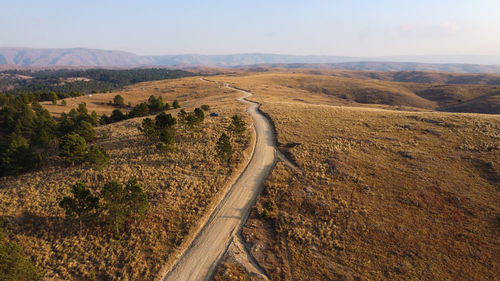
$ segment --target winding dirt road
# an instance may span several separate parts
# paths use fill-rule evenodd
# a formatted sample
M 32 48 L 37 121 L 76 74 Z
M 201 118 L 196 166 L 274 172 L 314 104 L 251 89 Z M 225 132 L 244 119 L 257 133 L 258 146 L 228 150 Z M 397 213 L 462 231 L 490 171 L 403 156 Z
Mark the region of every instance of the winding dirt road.
M 210 278 L 219 260 L 229 245 L 232 237 L 236 235 L 240 227 L 248 215 L 257 197 L 262 189 L 264 183 L 276 161 L 274 136 L 269 121 L 258 110 L 258 104 L 245 100 L 251 93 L 238 89 L 232 88 L 246 95 L 238 100 L 250 104 L 246 111 L 252 116 L 256 135 L 255 149 L 250 162 L 214 211 L 205 225 L 185 252 L 163 279 L 163 281 L 178 281 L 205 280 Z

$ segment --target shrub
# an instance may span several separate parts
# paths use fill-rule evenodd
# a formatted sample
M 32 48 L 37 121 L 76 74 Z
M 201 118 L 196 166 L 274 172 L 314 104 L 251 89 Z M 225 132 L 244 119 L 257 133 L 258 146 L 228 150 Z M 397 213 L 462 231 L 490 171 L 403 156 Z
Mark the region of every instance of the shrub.
M 175 109 L 180 108 L 180 104 L 179 104 L 178 100 L 174 100 L 172 104 L 172 107 Z
M 62 100 L 61 103 L 62 106 L 66 106 L 67 104 L 66 100 Z
M 157 129 L 164 129 L 173 127 L 176 123 L 176 119 L 170 114 L 165 114 L 167 113 L 162 112 L 155 117 L 155 125 Z
M 91 146 L 88 152 L 85 157 L 85 161 L 87 162 L 89 166 L 94 168 L 98 170 L 100 170 L 105 166 L 108 164 L 110 158 L 109 154 L 105 151 L 105 149 L 99 146 L 93 146 L 95 145 Z
M 201 109 L 205 111 L 209 111 L 210 110 L 210 106 L 208 105 L 203 105 L 202 104 Z
M 111 114 L 110 118 L 110 122 L 112 123 L 121 121 L 126 119 L 126 117 L 124 113 L 119 109 L 114 109 Z
M 85 157 L 87 148 L 85 139 L 76 133 L 71 133 L 62 137 L 59 144 L 60 148 L 60 155 L 68 162 L 72 164 L 79 163 L 83 162 Z
M 200 123 L 204 121 L 204 114 L 203 110 L 199 108 L 195 108 L 194 113 L 194 114 L 198 120 L 198 123 Z
M 230 159 L 233 153 L 233 149 L 231 145 L 229 136 L 224 133 L 223 132 L 217 143 L 216 148 L 218 154 L 216 155 L 224 162 L 229 162 Z
M 228 130 L 236 134 L 241 134 L 246 130 L 245 126 L 246 126 L 245 122 L 239 115 L 235 115 L 230 119 L 232 119 L 231 123 L 228 128 Z
M 175 141 L 175 129 L 173 128 L 169 128 L 167 129 L 161 130 L 159 134 L 159 139 L 162 143 L 158 148 L 162 149 L 163 150 L 169 151 L 174 149 Z
M 113 104 L 117 106 L 123 106 L 125 103 L 124 98 L 120 95 L 115 95 L 113 99 Z
M 81 234 L 83 224 L 93 221 L 96 217 L 97 212 L 99 207 L 99 198 L 93 195 L 89 189 L 87 189 L 83 183 L 78 181 L 71 187 L 73 196 L 71 197 L 65 197 L 59 202 L 59 206 L 64 209 L 67 217 L 70 218 L 76 218 L 79 223 L 79 230 Z
M 152 138 L 156 137 L 158 134 L 155 124 L 151 118 L 145 118 L 144 120 L 143 118 L 142 124 L 139 128 L 140 131 L 147 137 L 151 139 Z

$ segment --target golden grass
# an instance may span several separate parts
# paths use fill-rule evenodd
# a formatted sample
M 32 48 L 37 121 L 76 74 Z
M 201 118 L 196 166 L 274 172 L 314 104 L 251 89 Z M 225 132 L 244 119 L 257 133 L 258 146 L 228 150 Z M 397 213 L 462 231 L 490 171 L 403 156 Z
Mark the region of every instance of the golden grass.
M 500 113 L 500 87 L 496 86 L 470 85 L 440 85 L 416 83 L 407 83 L 384 81 L 379 80 L 355 79 L 325 75 L 316 75 L 297 73 L 251 73 L 238 75 L 231 77 L 223 76 L 212 79 L 233 83 L 238 86 L 255 92 L 254 100 L 261 102 L 277 102 L 285 100 L 307 103 L 372 107 L 396 110 L 428 111 L 432 110 L 489 113 Z
M 244 111 L 245 105 L 234 100 L 239 94 L 193 78 L 139 84 L 137 89 L 130 87 L 119 93 L 127 100 L 137 102 L 147 99 L 150 94 L 165 93 L 165 100 L 176 98 L 180 100 L 182 107 L 189 111 L 202 104 L 209 104 L 213 111 L 220 112 L 220 117 L 212 118 L 207 116 L 199 131 L 194 134 L 179 127 L 175 151 L 167 154 L 161 153 L 137 130 L 142 118 L 132 119 L 96 128 L 98 137 L 94 144 L 102 146 L 111 154 L 110 164 L 100 172 L 80 166 L 69 167 L 56 157 L 52 157 L 40 170 L 13 177 L 0 178 L 0 215 L 8 219 L 7 229 L 12 239 L 18 242 L 33 259 L 36 265 L 46 271 L 49 278 L 71 280 L 87 280 L 94 275 L 100 280 L 154 280 L 164 265 L 171 260 L 183 242 L 197 226 L 198 221 L 205 215 L 221 195 L 229 179 L 239 173 L 238 166 L 247 158 L 250 147 L 249 133 L 237 139 L 234 143 L 236 153 L 230 166 L 220 164 L 215 155 L 215 145 L 220 135 L 230 123 L 230 117 L 234 114 L 241 114 L 249 125 L 251 120 Z M 58 207 L 59 200 L 69 194 L 70 186 L 77 180 L 81 180 L 88 186 L 99 188 L 109 180 L 125 181 L 132 176 L 136 177 L 147 193 L 150 201 L 150 208 L 145 219 L 117 238 L 96 229 L 88 229 L 80 238 L 77 231 L 65 223 L 63 210 Z M 87 103 L 91 110 L 109 111 L 107 107 L 99 108 L 99 103 Z M 68 108 L 77 105 L 85 96 L 68 101 Z M 94 100 L 105 100 L 114 94 L 93 95 Z M 46 105 L 53 112 L 60 108 Z
M 500 116 L 494 115 L 404 112 L 329 106 L 308 105 L 301 103 L 264 103 L 262 110 L 270 115 L 277 129 L 279 145 L 298 165 L 303 174 L 298 174 L 279 163 L 267 181 L 266 186 L 243 230 L 243 235 L 252 254 L 273 280 L 495 280 L 500 269 L 499 258 L 500 246 L 498 242 L 500 213 L 498 187 L 500 179 Z M 270 219 L 261 219 L 259 213 L 270 206 Z

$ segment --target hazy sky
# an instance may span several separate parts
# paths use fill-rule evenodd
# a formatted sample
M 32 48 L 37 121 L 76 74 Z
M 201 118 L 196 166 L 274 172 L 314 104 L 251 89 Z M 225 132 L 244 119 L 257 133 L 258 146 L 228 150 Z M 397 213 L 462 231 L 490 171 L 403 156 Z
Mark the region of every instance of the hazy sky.
M 130 51 L 142 55 L 191 53 L 208 54 L 222 54 L 252 52 L 357 56 L 465 54 L 500 55 L 500 0 L 368 0 L 320 1 L 269 0 L 193 1 L 186 0 L 166 1 L 141 0 L 136 1 L 118 0 L 0 0 L 0 46 L 17 47 L 56 48 L 81 47 Z

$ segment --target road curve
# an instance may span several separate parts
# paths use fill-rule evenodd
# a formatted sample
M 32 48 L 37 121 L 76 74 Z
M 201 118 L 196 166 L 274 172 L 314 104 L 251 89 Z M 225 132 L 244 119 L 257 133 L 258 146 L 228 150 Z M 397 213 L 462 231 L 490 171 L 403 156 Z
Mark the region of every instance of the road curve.
M 233 235 L 235 235 L 248 215 L 260 192 L 276 160 L 274 143 L 275 144 L 274 136 L 270 122 L 259 112 L 257 103 L 247 101 L 245 98 L 251 95 L 249 92 L 233 88 L 246 95 L 238 100 L 250 104 L 246 111 L 252 116 L 256 135 L 254 152 L 247 166 L 212 214 L 207 222 L 188 248 L 162 280 L 167 281 L 184 281 L 207 280 L 215 269 L 218 261 L 224 253 Z

